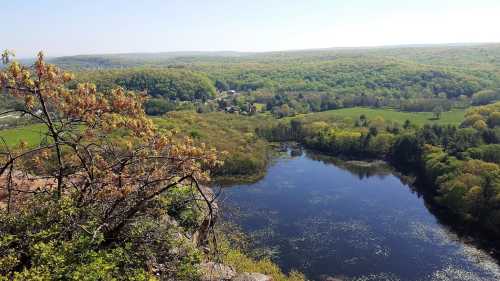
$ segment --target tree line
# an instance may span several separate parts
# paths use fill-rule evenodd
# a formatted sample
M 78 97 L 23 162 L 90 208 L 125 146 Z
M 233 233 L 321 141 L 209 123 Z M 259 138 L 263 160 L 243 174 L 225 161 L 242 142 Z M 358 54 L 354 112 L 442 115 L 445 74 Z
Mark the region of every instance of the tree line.
M 72 84 L 74 85 L 82 81 L 94 81 L 98 91 L 107 92 L 114 88 L 119 87 L 132 91 L 145 92 L 150 97 L 145 103 L 145 112 L 151 115 L 161 115 L 169 111 L 181 108 L 187 102 L 206 101 L 215 97 L 216 90 L 211 80 L 205 75 L 201 73 L 192 71 L 186 69 L 170 68 L 155 69 L 151 68 L 132 68 L 130 69 L 89 71 L 78 73 L 78 80 Z

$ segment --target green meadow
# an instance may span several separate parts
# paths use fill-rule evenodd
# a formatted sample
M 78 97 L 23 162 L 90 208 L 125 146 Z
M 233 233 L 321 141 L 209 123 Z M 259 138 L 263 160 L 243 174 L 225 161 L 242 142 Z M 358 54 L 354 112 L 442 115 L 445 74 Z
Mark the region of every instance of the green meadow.
M 23 141 L 27 142 L 29 146 L 33 146 L 38 145 L 43 135 L 46 130 L 45 126 L 41 124 L 33 124 L 25 126 L 0 130 L 0 140 L 6 143 L 11 147 L 16 145 Z
M 428 123 L 445 125 L 448 124 L 458 126 L 464 118 L 465 109 L 454 109 L 447 112 L 443 112 L 440 119 L 435 119 L 432 112 L 403 112 L 390 109 L 376 109 L 361 107 L 355 107 L 308 114 L 303 115 L 327 120 L 331 118 L 350 118 L 354 120 L 363 114 L 369 119 L 379 116 L 383 118 L 387 121 L 394 121 L 402 123 L 409 119 L 414 124 L 421 126 Z M 184 116 L 185 114 L 172 114 L 165 121 L 160 118 L 154 118 L 155 122 L 162 127 L 169 123 L 178 127 L 183 123 L 183 131 L 190 131 L 186 126 L 191 124 L 191 134 L 195 137 L 200 133 L 205 136 L 220 130 L 214 130 L 205 126 L 200 126 L 203 124 L 224 124 L 223 131 L 227 131 L 229 126 L 227 120 L 229 119 L 242 121 L 247 119 L 245 117 L 241 117 L 219 113 L 204 115 L 204 117 L 222 117 L 220 118 L 215 118 L 214 122 L 209 122 L 200 118 L 196 118 L 197 114 L 187 114 L 190 118 L 195 118 L 196 122 L 192 123 L 186 122 L 185 118 L 179 118 L 184 122 L 178 122 L 179 115 Z M 21 141 L 25 141 L 31 146 L 38 145 L 45 127 L 39 123 L 27 126 L 0 130 L 0 137 L 10 146 L 17 145 Z M 242 122 L 248 127 L 255 127 L 254 121 L 258 119 L 252 118 L 248 118 L 248 122 Z M 259 119 L 258 123 L 266 121 Z
M 378 116 L 383 118 L 387 121 L 394 121 L 404 123 L 406 120 L 410 120 L 414 124 L 421 126 L 425 124 L 458 125 L 464 120 L 465 109 L 454 109 L 447 112 L 443 112 L 439 119 L 435 119 L 432 112 L 403 112 L 390 109 L 377 109 L 361 107 L 355 107 L 353 108 L 347 108 L 316 113 L 306 114 L 306 116 L 313 115 L 318 118 L 324 117 L 326 120 L 330 117 L 341 117 L 355 119 L 359 118 L 360 115 L 364 114 L 369 120 Z

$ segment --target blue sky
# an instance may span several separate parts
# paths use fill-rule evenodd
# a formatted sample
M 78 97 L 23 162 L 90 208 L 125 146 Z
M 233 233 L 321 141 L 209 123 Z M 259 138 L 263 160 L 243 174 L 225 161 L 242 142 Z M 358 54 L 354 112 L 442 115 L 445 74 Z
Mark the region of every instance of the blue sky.
M 315 48 L 393 45 L 404 44 L 484 42 L 500 42 L 500 0 L 304 0 L 300 1 L 288 0 L 135 0 L 94 0 L 82 1 L 40 0 L 12 1 L 2 0 L 0 18 L 0 49 L 13 49 L 20 58 L 33 56 L 38 50 L 43 50 L 50 56 L 81 54 L 137 52 L 184 51 L 192 50 L 209 51 L 217 50 L 264 51 Z

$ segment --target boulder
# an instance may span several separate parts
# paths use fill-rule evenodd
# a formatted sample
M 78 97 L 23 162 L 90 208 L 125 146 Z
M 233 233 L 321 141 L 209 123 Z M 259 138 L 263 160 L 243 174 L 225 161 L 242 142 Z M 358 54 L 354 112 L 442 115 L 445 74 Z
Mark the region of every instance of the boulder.
M 200 265 L 201 281 L 228 281 L 232 280 L 232 278 L 236 276 L 236 272 L 229 266 L 217 263 L 211 262 L 201 263 Z
M 263 274 L 257 273 L 241 273 L 243 274 L 239 274 L 230 281 L 273 281 L 272 277 Z

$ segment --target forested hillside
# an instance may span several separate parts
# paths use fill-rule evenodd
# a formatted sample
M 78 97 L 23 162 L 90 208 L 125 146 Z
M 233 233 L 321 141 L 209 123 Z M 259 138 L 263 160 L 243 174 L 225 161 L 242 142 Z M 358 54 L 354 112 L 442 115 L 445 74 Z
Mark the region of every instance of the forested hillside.
M 193 104 L 189 107 L 205 112 L 234 106 L 247 113 L 251 104 L 258 103 L 266 105 L 265 109 L 280 117 L 303 113 L 358 106 L 387 107 L 413 112 L 441 110 L 446 111 L 454 107 L 487 104 L 500 98 L 500 73 L 497 67 L 500 54 L 500 46 L 493 44 L 481 45 L 400 47 L 386 48 L 335 49 L 263 53 L 232 53 L 228 52 L 206 53 L 175 53 L 104 55 L 66 57 L 53 59 L 54 63 L 66 68 L 84 70 L 78 75 L 82 80 L 95 80 L 99 89 L 108 89 L 112 86 L 120 86 L 136 90 L 146 90 L 155 100 L 150 101 L 147 109 L 150 114 L 157 115 L 176 109 L 187 108 L 171 101 L 201 101 L 206 104 Z M 214 86 L 221 93 L 231 90 L 241 93 L 237 97 L 225 98 L 223 103 L 205 102 L 216 97 Z
M 108 70 L 104 71 L 84 72 L 79 73 L 79 77 L 75 84 L 85 81 L 95 81 L 98 91 L 108 92 L 112 89 L 119 86 L 130 90 L 139 91 L 147 91 L 148 95 L 155 97 L 161 97 L 174 100 L 188 101 L 197 99 L 206 100 L 215 97 L 215 88 L 206 75 L 185 69 L 177 69 L 175 68 L 161 69 L 132 68 L 124 70 Z
M 174 64 L 205 63 L 218 62 L 233 63 L 256 62 L 268 62 L 275 63 L 283 61 L 296 61 L 300 60 L 317 61 L 331 60 L 342 57 L 357 57 L 361 56 L 382 57 L 391 57 L 412 62 L 431 65 L 442 65 L 458 67 L 465 66 L 473 68 L 496 68 L 500 63 L 499 59 L 500 53 L 500 44 L 458 44 L 454 45 L 429 45 L 401 46 L 370 48 L 341 48 L 306 50 L 259 53 L 225 52 L 181 52 L 114 54 L 69 56 L 50 59 L 50 61 L 66 68 L 81 69 L 111 68 L 130 67 L 141 65 L 156 66 L 166 66 Z

